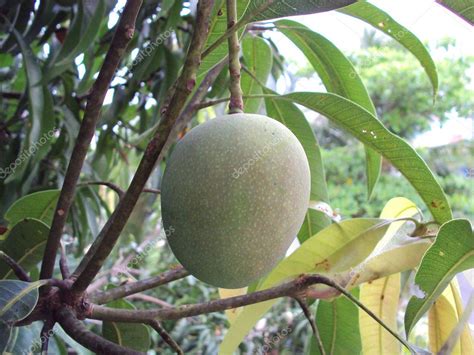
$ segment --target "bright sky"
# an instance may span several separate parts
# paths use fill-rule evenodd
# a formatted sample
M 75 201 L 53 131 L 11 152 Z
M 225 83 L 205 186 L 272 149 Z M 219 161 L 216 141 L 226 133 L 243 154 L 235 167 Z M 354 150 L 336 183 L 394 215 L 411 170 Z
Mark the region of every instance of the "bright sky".
M 415 34 L 422 42 L 434 43 L 447 37 L 454 38 L 457 43 L 451 54 L 455 57 L 464 56 L 474 56 L 474 28 L 464 21 L 434 1 L 426 0 L 371 0 L 370 2 L 382 9 L 392 16 L 395 20 Z M 331 40 L 334 44 L 344 52 L 349 53 L 359 48 L 364 29 L 371 29 L 373 28 L 362 21 L 340 13 L 334 11 L 325 13 L 294 17 L 292 19 L 302 23 Z M 473 117 L 462 118 L 458 117 L 453 117 L 441 127 L 437 123 L 433 123 L 432 130 L 416 138 L 414 146 L 434 146 L 443 145 L 458 139 L 473 139 Z M 285 36 L 277 32 L 273 32 L 271 36 L 286 58 L 293 63 L 305 62 L 306 58 Z M 296 90 L 306 90 L 310 91 L 321 90 L 321 88 L 315 80 L 303 79 L 298 82 Z M 431 53 L 435 60 L 436 62 L 436 53 Z M 474 79 L 472 88 L 474 93 Z

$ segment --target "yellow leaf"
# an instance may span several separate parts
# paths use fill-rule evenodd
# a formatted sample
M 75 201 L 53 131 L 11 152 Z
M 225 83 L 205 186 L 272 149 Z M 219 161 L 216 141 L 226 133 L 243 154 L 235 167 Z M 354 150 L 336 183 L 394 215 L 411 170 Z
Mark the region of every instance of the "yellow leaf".
M 220 298 L 222 299 L 243 295 L 247 293 L 247 287 L 243 287 L 245 288 L 231 289 L 218 288 Z M 230 324 L 232 324 L 242 310 L 242 307 L 227 310 L 225 312 L 228 320 Z
M 388 326 L 392 329 L 397 330 L 397 315 L 400 292 L 400 274 L 398 273 L 362 285 L 360 289 L 360 301 L 370 309 L 380 319 Z M 362 345 L 364 355 L 395 354 L 400 354 L 400 346 L 398 340 L 396 339 L 378 323 L 364 312 L 359 312 L 359 321 Z
M 454 279 L 432 306 L 429 311 L 428 317 L 429 333 L 429 345 L 430 349 L 433 353 L 437 353 L 446 341 L 461 316 L 463 311 L 457 283 Z M 454 348 L 452 354 L 468 355 L 474 353 L 474 349 L 472 337 L 467 324 L 464 330 Z

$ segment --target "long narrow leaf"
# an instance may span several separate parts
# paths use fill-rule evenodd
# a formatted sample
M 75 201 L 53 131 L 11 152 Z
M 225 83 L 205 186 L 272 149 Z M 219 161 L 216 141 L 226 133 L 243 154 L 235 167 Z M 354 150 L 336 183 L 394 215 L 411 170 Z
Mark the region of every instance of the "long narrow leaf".
M 387 130 L 380 121 L 369 112 L 360 106 L 344 98 L 334 94 L 326 93 L 299 92 L 274 97 L 278 100 L 288 100 L 307 107 L 323 115 L 346 130 L 358 139 L 378 152 L 392 163 L 407 179 L 414 187 L 428 207 L 437 222 L 442 223 L 452 219 L 452 213 L 445 194 L 426 163 L 406 141 Z
M 275 23 L 276 27 L 294 43 L 304 54 L 320 77 L 323 83 L 328 91 L 342 96 L 360 105 L 375 116 L 377 116 L 375 108 L 368 92 L 352 63 L 346 57 L 333 43 L 321 35 L 311 30 L 307 27 L 297 22 L 289 20 L 280 20 Z M 381 156 L 375 151 L 369 147 L 365 147 L 366 153 L 366 167 L 368 196 L 369 199 L 377 182 L 381 171 Z
M 415 56 L 423 67 L 431 82 L 433 89 L 433 95 L 436 96 L 439 84 L 437 70 L 435 64 L 428 51 L 421 41 L 411 32 L 406 28 L 402 26 L 388 14 L 377 7 L 365 1 L 359 1 L 338 11 L 345 14 L 359 19 L 371 25 L 397 41 Z

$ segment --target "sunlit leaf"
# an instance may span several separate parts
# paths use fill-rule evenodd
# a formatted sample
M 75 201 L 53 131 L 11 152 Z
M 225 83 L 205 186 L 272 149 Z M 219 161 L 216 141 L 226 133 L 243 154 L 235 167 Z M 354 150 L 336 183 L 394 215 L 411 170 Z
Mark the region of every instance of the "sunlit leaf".
M 243 287 L 245 288 L 232 289 L 228 289 L 220 288 L 218 290 L 220 298 L 223 299 L 238 296 L 243 295 L 247 293 L 247 287 Z M 237 317 L 239 315 L 243 308 L 241 307 L 240 307 L 228 310 L 225 311 L 228 320 L 231 325 Z
M 453 280 L 431 307 L 428 314 L 429 340 L 430 351 L 434 353 L 438 353 L 449 337 L 452 331 L 458 322 L 463 313 L 463 309 L 458 289 L 457 282 Z M 461 335 L 461 339 L 456 344 L 453 350 L 453 354 L 473 354 L 474 348 L 470 331 L 469 326 L 465 326 L 464 330 Z
M 266 278 L 258 285 L 257 290 L 266 289 L 303 273 L 317 273 L 330 275 L 339 271 L 347 270 L 363 261 L 371 252 L 385 232 L 392 221 L 376 219 L 351 219 L 337 224 L 333 224 L 318 233 L 304 243 L 292 254 L 280 262 Z M 256 323 L 271 307 L 277 301 L 272 300 L 244 307 L 241 313 L 230 327 L 221 345 L 220 353 L 225 354 L 232 353 L 250 330 Z M 318 290 L 327 290 L 326 286 L 317 286 Z
M 415 296 L 410 299 L 405 315 L 405 328 L 407 335 L 416 323 L 421 317 L 431 306 L 441 294 L 456 274 L 463 271 L 474 267 L 474 233 L 471 225 L 469 221 L 464 219 L 456 219 L 443 224 L 439 231 L 435 242 L 426 253 L 423 258 L 415 277 L 415 283 L 424 295 L 419 298 Z
M 360 290 L 360 301 L 366 306 L 391 329 L 397 329 L 397 319 L 400 290 L 400 274 L 398 273 L 361 285 Z M 359 312 L 359 324 L 362 342 L 363 353 L 376 355 L 381 354 L 396 354 L 400 353 L 400 343 L 387 331 L 378 323 L 364 312 Z

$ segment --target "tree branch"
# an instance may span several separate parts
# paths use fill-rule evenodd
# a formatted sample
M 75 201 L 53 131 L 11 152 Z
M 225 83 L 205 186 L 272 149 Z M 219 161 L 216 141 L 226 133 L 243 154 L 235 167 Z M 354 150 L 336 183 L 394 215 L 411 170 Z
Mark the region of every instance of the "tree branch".
M 167 271 L 157 276 L 135 282 L 125 284 L 107 291 L 99 292 L 91 295 L 92 302 L 102 304 L 134 294 L 142 292 L 188 276 L 190 274 L 181 266 L 175 269 Z
M 228 39 L 229 65 L 230 83 L 229 88 L 230 94 L 229 113 L 242 113 L 244 108 L 242 96 L 242 92 L 240 84 L 241 71 L 240 58 L 240 50 L 239 37 L 237 32 L 233 32 Z M 227 0 L 227 17 L 228 29 L 232 28 L 237 23 L 237 0 Z
M 142 323 L 152 319 L 163 320 L 172 320 L 236 308 L 269 300 L 286 296 L 294 297 L 301 294 L 310 286 L 316 284 L 324 284 L 332 287 L 335 283 L 328 278 L 320 275 L 302 275 L 296 279 L 268 289 L 248 294 L 222 299 L 215 300 L 200 304 L 186 305 L 178 307 L 142 310 L 130 310 L 109 308 L 97 305 L 93 305 L 89 318 L 122 322 L 138 322 Z
M 126 193 L 90 248 L 73 275 L 77 278 L 73 286 L 73 292 L 82 293 L 87 288 L 98 272 L 113 248 L 131 213 L 144 187 L 158 160 L 160 154 L 185 103 L 195 84 L 197 70 L 200 64 L 202 49 L 208 36 L 210 16 L 214 0 L 201 0 L 198 5 L 196 25 L 183 68 L 168 106 L 164 111 L 162 119 L 152 140 L 148 145 L 138 168 Z
M 75 194 L 76 186 L 91 140 L 94 135 L 97 122 L 99 118 L 103 102 L 111 81 L 129 43 L 133 36 L 136 18 L 143 0 L 128 0 L 126 4 L 119 22 L 117 28 L 101 69 L 89 95 L 84 115 L 64 180 L 63 186 L 59 197 L 45 249 L 40 274 L 40 279 L 46 279 L 52 277 L 57 253 L 63 229 Z
M 161 323 L 156 320 L 152 320 L 147 323 L 161 336 L 161 337 L 176 353 L 180 355 L 184 355 L 184 353 L 180 347 L 174 340 L 166 330 L 162 327 Z
M 299 297 L 295 297 L 295 299 L 299 305 L 308 321 L 310 324 L 318 346 L 321 355 L 326 355 L 326 354 L 318 328 L 307 303 L 306 297 L 303 298 Z
M 140 352 L 125 348 L 101 337 L 88 330 L 81 321 L 77 319 L 73 312 L 68 307 L 63 307 L 56 312 L 55 316 L 63 329 L 77 342 L 90 350 L 100 354 L 117 354 L 130 355 L 143 354 Z
M 0 259 L 2 259 L 12 270 L 19 280 L 29 282 L 31 282 L 31 278 L 30 278 L 25 270 L 12 258 L 2 251 L 0 251 Z

